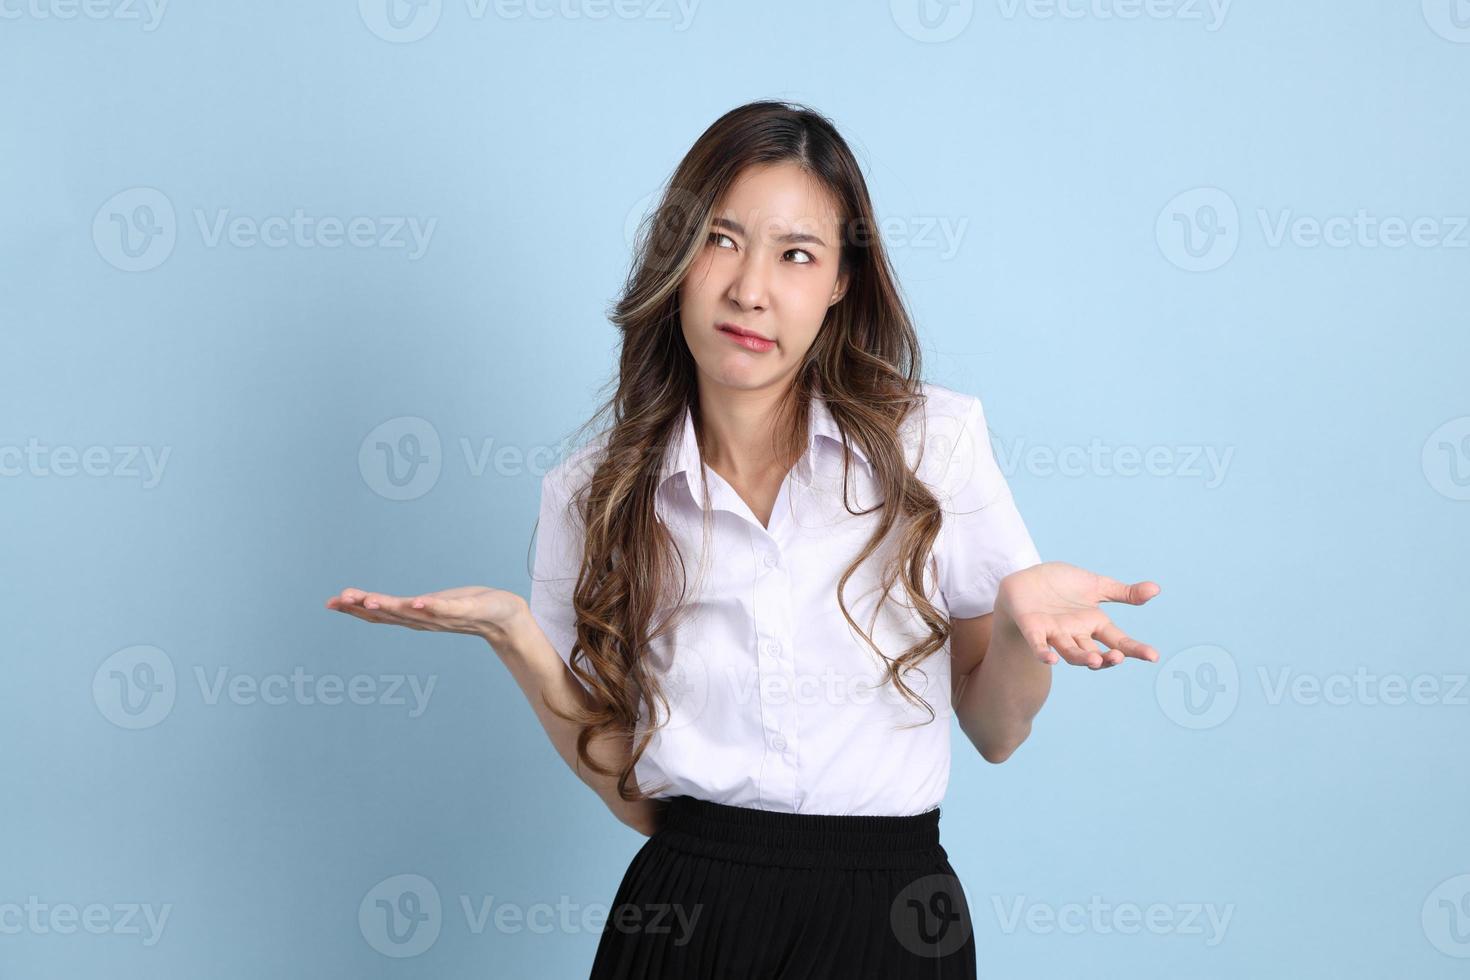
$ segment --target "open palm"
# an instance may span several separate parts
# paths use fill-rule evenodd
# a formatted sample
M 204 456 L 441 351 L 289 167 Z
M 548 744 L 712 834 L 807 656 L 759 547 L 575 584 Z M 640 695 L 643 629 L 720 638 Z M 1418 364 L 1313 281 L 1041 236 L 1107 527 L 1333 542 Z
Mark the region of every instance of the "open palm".
M 1127 656 L 1154 663 L 1160 656 L 1154 648 L 1123 633 L 1098 606 L 1105 601 L 1142 605 L 1162 590 L 1154 581 L 1144 581 L 1130 585 L 1063 562 L 1046 562 L 1004 577 L 994 607 L 1003 626 L 1017 630 L 1037 657 L 1046 664 L 1057 664 L 1059 656 L 1071 664 L 1100 669 L 1121 663 Z M 1108 648 L 1100 652 L 1098 641 Z
M 526 609 L 526 601 L 513 592 L 480 586 L 454 588 L 415 596 L 402 597 L 348 588 L 327 600 L 326 607 L 372 622 L 399 625 L 418 630 L 462 633 L 490 637 L 507 626 Z

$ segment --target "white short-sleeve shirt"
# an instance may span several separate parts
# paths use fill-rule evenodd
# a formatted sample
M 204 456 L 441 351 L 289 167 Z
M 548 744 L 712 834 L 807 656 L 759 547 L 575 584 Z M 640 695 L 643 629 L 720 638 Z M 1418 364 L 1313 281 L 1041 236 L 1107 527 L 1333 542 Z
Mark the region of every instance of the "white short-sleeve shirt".
M 951 741 L 950 652 L 947 644 L 905 676 L 906 685 L 931 705 L 935 718 L 905 701 L 883 672 L 886 666 L 846 621 L 837 602 L 837 582 L 873 532 L 879 513 L 853 517 L 844 507 L 842 435 L 823 400 L 812 398 L 809 445 L 780 487 L 769 525 L 764 527 L 736 491 L 700 458 L 689 411 L 663 462 L 655 509 L 676 542 L 688 576 L 687 610 L 676 630 L 657 640 L 649 651 L 671 708 L 634 771 L 645 792 L 667 782 L 660 796 L 688 795 L 738 806 L 801 813 L 910 815 L 938 807 L 948 786 Z M 904 419 L 899 435 L 909 463 L 940 501 L 944 519 L 924 581 L 929 599 L 953 618 L 969 618 L 991 613 L 1001 578 L 1041 561 L 990 447 L 985 415 L 979 398 L 925 383 L 926 407 Z M 581 556 L 580 521 L 567 505 L 573 489 L 592 472 L 599 441 L 576 451 L 543 478 L 530 609 L 561 657 L 567 661 L 575 634 L 571 597 Z M 897 581 L 880 610 L 877 593 L 882 564 L 897 545 L 896 532 L 854 574 L 844 590 L 848 610 L 889 659 L 928 634 Z M 854 443 L 847 496 L 853 510 L 869 509 L 878 499 L 871 465 Z M 709 554 L 705 553 L 702 503 L 710 514 Z M 709 499 L 701 500 L 699 470 L 708 482 Z

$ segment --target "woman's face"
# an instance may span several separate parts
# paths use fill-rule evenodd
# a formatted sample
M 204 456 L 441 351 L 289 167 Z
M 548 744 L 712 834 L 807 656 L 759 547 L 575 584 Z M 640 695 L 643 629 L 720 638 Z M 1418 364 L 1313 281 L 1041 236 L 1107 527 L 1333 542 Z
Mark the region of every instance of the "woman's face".
M 789 382 L 817 336 L 828 308 L 841 299 L 848 283 L 838 274 L 841 228 L 835 205 L 823 187 L 794 164 L 782 163 L 746 169 L 713 212 L 706 242 L 680 287 L 681 327 L 703 384 L 751 390 Z M 766 339 L 742 342 L 731 331 L 740 328 Z

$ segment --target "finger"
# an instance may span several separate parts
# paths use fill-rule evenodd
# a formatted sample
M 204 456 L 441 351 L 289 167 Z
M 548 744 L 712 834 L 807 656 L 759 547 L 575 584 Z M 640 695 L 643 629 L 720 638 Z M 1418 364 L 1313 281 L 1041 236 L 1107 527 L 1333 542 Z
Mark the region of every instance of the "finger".
M 376 597 L 376 605 L 384 616 L 384 621 L 395 624 L 417 628 L 423 628 L 425 618 L 419 610 L 413 608 L 411 598 L 386 595 Z
M 1106 650 L 1099 651 L 1097 642 L 1087 633 L 1075 633 L 1072 638 L 1080 650 L 1086 652 L 1089 657 L 1095 654 L 1100 658 L 1095 667 L 1089 662 L 1090 669 L 1104 669 L 1122 660 L 1121 654 L 1113 659 L 1110 651 Z
M 1093 666 L 1100 662 L 1101 658 L 1095 651 L 1090 654 L 1077 646 L 1070 634 L 1058 632 L 1048 635 L 1051 644 L 1065 660 L 1074 665 L 1081 666 Z
M 1157 662 L 1159 653 L 1151 647 L 1129 637 L 1115 625 L 1109 622 L 1094 630 L 1093 635 L 1112 649 L 1118 651 L 1125 657 L 1133 657 L 1150 662 Z
M 376 593 L 367 593 L 354 589 L 355 595 L 346 599 L 340 599 L 334 607 L 339 611 L 353 615 L 368 622 L 379 623 L 395 623 L 395 619 L 389 617 L 388 611 L 383 608 L 382 600 L 393 598 Z
M 406 603 L 406 608 L 414 612 L 437 616 L 450 615 L 454 605 L 460 601 L 452 597 L 447 599 L 432 595 L 422 595 L 413 598 Z
M 1107 576 L 1097 575 L 1099 588 L 1103 601 L 1111 601 L 1122 602 L 1134 605 L 1141 605 L 1161 592 L 1161 587 L 1156 583 L 1147 580 L 1129 585 Z
M 1099 669 L 1103 669 L 1119 664 L 1125 658 L 1125 654 L 1103 635 L 1112 624 L 1106 621 L 1084 637 L 1087 642 L 1101 641 L 1103 648 L 1103 661 Z
M 1028 632 L 1023 630 L 1023 636 L 1028 646 L 1036 657 L 1042 662 L 1049 665 L 1054 664 L 1059 660 L 1059 656 L 1050 648 L 1045 631 L 1036 628 Z
M 367 593 L 363 599 L 363 605 L 367 608 L 379 608 L 394 612 L 402 612 L 408 608 L 409 599 L 388 594 L 376 593 Z
M 340 607 L 339 611 L 366 622 L 377 623 L 385 622 L 380 611 L 362 609 L 362 607 L 353 605 L 355 606 Z
M 398 625 L 418 629 L 428 629 L 432 628 L 419 622 L 397 614 L 389 610 L 381 608 L 377 609 L 354 609 L 353 614 L 369 622 L 391 625 Z

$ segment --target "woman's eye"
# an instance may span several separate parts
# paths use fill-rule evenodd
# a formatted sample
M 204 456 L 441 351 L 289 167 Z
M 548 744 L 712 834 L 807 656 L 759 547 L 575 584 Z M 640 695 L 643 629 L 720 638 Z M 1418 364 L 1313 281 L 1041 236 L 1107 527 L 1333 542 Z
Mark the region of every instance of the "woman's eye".
M 804 257 L 799 261 L 793 264 L 810 264 L 815 261 L 814 256 L 805 250 L 799 249 L 791 249 L 783 254 L 787 256 L 798 255 Z M 728 241 L 732 247 L 736 244 L 729 235 L 718 231 L 711 231 L 707 237 L 707 241 L 712 244 L 719 245 L 721 240 Z

